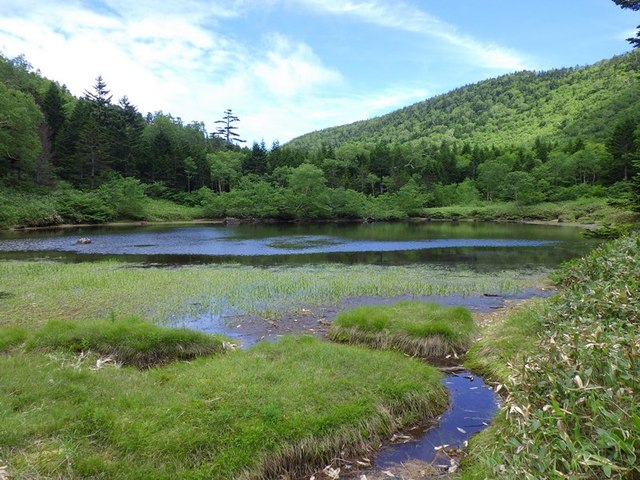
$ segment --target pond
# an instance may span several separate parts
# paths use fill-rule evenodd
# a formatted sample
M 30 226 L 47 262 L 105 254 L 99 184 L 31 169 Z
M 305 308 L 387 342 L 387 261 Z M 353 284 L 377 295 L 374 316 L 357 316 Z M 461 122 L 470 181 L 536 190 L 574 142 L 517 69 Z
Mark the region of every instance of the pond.
M 563 261 L 583 254 L 593 246 L 593 241 L 581 237 L 579 228 L 536 225 L 434 222 L 430 223 L 318 224 L 234 225 L 166 225 L 114 227 L 89 227 L 0 233 L 0 259 L 46 259 L 73 262 L 112 258 L 138 263 L 176 265 L 216 263 L 235 263 L 255 265 L 308 264 L 335 263 L 392 265 L 417 264 L 464 265 L 469 268 L 485 270 L 507 268 L 553 268 Z M 77 242 L 80 237 L 90 238 L 92 243 L 82 244 Z

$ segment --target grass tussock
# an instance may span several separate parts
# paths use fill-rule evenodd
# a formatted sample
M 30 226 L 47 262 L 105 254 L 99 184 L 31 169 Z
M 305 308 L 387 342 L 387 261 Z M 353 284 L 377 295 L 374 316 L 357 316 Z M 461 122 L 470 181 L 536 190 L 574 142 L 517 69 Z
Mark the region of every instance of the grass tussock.
M 13 327 L 0 327 L 0 353 L 8 350 L 12 347 L 20 344 L 24 342 L 28 335 L 27 330 L 21 327 L 11 326 Z
M 190 360 L 198 357 L 207 356 L 224 352 L 227 344 L 222 336 L 214 336 L 186 329 L 172 329 L 160 327 L 136 318 L 127 318 L 123 319 L 103 320 L 87 322 L 57 320 L 51 321 L 35 332 L 26 345 L 28 349 L 62 349 L 72 352 L 80 352 L 91 351 L 111 358 L 118 363 L 144 368 L 165 364 L 177 360 Z
M 327 343 L 308 337 L 285 337 L 274 343 L 264 342 L 248 350 L 187 362 L 175 362 L 158 369 L 112 368 L 95 369 L 89 359 L 80 362 L 67 350 L 24 350 L 11 355 L 0 355 L 0 371 L 12 373 L 0 376 L 0 456 L 11 478 L 97 478 L 124 479 L 137 478 L 172 479 L 176 478 L 247 479 L 298 478 L 324 466 L 343 453 L 365 451 L 394 428 L 442 413 L 448 403 L 438 370 L 395 352 L 384 352 Z
M 443 357 L 463 352 L 470 346 L 474 328 L 471 313 L 465 307 L 447 307 L 432 303 L 424 302 L 408 301 L 386 306 L 364 306 L 340 313 L 333 322 L 328 334 L 332 341 L 344 343 L 365 345 L 372 348 L 398 350 L 414 356 L 429 358 Z
M 510 394 L 496 424 L 478 445 L 469 466 L 465 471 L 464 478 L 601 478 L 640 479 L 640 299 L 640 235 L 636 233 L 597 249 L 584 258 L 569 263 L 554 276 L 561 289 L 542 314 L 539 326 L 540 341 L 524 360 L 513 352 L 506 354 L 512 361 L 508 382 Z

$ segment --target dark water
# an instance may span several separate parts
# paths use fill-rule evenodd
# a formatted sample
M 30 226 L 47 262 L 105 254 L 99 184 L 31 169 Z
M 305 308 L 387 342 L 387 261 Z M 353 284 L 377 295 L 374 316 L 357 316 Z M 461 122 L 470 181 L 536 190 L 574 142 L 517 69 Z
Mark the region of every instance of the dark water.
M 241 225 L 237 226 L 205 225 L 110 227 L 89 227 L 58 230 L 43 230 L 23 232 L 4 232 L 0 234 L 0 259 L 49 259 L 72 262 L 112 258 L 139 263 L 156 264 L 240 263 L 258 265 L 323 263 L 328 262 L 390 264 L 434 263 L 443 264 L 461 264 L 483 268 L 554 267 L 566 259 L 581 255 L 591 248 L 593 242 L 582 238 L 578 228 L 511 224 L 450 223 L 408 224 L 404 223 L 380 223 L 376 224 L 270 225 Z M 76 243 L 80 237 L 91 238 L 91 244 Z
M 491 387 L 485 384 L 481 378 L 467 371 L 462 371 L 446 376 L 443 381 L 450 395 L 450 407 L 439 419 L 436 427 L 428 429 L 417 438 L 406 443 L 394 444 L 383 447 L 377 455 L 375 462 L 375 469 L 380 470 L 412 460 L 417 459 L 427 462 L 448 465 L 449 460 L 445 452 L 449 448 L 457 449 L 462 448 L 464 444 L 471 436 L 487 427 L 491 422 L 499 406 L 499 399 Z

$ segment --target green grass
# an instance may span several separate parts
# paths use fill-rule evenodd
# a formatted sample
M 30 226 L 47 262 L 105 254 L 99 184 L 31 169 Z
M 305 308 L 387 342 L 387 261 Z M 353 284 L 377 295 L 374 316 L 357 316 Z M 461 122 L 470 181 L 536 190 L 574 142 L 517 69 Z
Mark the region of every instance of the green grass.
M 184 221 L 197 219 L 204 217 L 203 209 L 199 207 L 192 207 L 178 204 L 168 200 L 145 198 L 143 213 L 145 219 L 149 221 Z
M 476 442 L 462 478 L 468 479 L 500 477 L 529 479 L 548 478 L 605 478 L 640 479 L 640 400 L 640 236 L 637 232 L 595 250 L 584 258 L 570 262 L 554 276 L 561 290 L 532 323 L 522 322 L 519 332 L 517 319 L 510 319 L 511 327 L 497 328 L 490 336 L 498 337 L 472 351 L 477 358 L 489 354 L 487 359 L 478 360 L 490 369 L 497 362 L 509 360 L 509 370 L 492 369 L 507 385 L 509 395 L 495 425 Z M 526 349 L 524 359 L 517 345 L 532 331 L 539 332 L 539 339 Z M 508 335 L 509 328 L 514 328 L 514 344 L 504 344 L 502 335 Z
M 26 344 L 27 349 L 62 349 L 76 353 L 91 351 L 106 356 L 119 363 L 144 368 L 160 365 L 176 360 L 185 360 L 225 352 L 226 342 L 223 337 L 210 335 L 186 329 L 170 329 L 160 327 L 136 318 L 125 318 L 123 319 L 109 319 L 86 322 L 55 320 L 49 322 L 42 328 L 36 331 Z
M 546 306 L 543 301 L 531 301 L 526 306 L 510 311 L 507 317 L 501 317 L 481 329 L 481 336 L 470 348 L 465 357 L 465 367 L 492 380 L 501 384 L 507 384 L 512 373 L 508 365 L 522 363 L 526 357 L 536 352 L 541 334 Z
M 447 307 L 432 303 L 409 301 L 386 306 L 363 306 L 340 313 L 333 322 L 329 332 L 329 339 L 340 342 L 366 345 L 376 348 L 399 350 L 409 354 L 424 357 L 441 357 L 463 352 L 469 347 L 474 329 L 471 313 L 465 307 Z
M 70 264 L 40 262 L 0 261 L 0 290 L 7 293 L 0 301 L 0 325 L 37 326 L 54 319 L 77 319 L 136 316 L 163 323 L 177 319 L 195 317 L 208 312 L 272 314 L 300 306 L 334 305 L 347 297 L 449 294 L 471 294 L 515 292 L 525 287 L 536 285 L 542 276 L 541 272 L 527 273 L 515 270 L 498 273 L 477 273 L 466 270 L 416 266 L 386 267 L 382 266 L 329 264 L 316 266 L 263 268 L 231 265 L 182 267 L 178 269 L 166 268 L 136 268 L 130 264 L 110 261 Z
M 581 198 L 576 200 L 557 202 L 546 202 L 533 205 L 520 205 L 515 202 L 486 202 L 473 206 L 454 206 L 424 209 L 424 215 L 431 218 L 444 220 L 455 219 L 486 221 L 520 221 L 524 220 L 537 221 L 555 221 L 562 216 L 565 222 L 582 224 L 599 223 L 597 224 L 612 223 L 616 224 L 631 223 L 638 220 L 638 215 L 630 211 L 608 204 L 606 198 Z
M 23 343 L 28 336 L 28 332 L 25 328 L 12 326 L 14 327 L 0 327 L 0 353 L 16 345 Z
M 276 343 L 262 343 L 249 350 L 146 369 L 106 367 L 95 369 L 95 357 L 75 355 L 65 350 L 44 351 L 34 350 L 0 356 L 0 371 L 12 373 L 0 375 L 0 457 L 8 467 L 9 478 L 145 478 L 272 479 L 284 474 L 307 476 L 337 457 L 364 452 L 398 427 L 441 412 L 447 403 L 437 370 L 395 352 L 381 352 L 321 342 L 309 337 L 287 337 Z

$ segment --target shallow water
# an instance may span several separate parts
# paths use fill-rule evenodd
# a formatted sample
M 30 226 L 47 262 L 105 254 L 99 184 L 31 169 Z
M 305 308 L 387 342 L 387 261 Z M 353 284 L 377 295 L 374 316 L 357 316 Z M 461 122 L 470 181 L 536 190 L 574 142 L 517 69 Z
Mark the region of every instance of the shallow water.
M 415 438 L 404 443 L 391 444 L 383 447 L 375 457 L 374 467 L 370 471 L 380 471 L 393 466 L 413 460 L 418 460 L 448 467 L 451 463 L 447 454 L 447 449 L 461 449 L 471 436 L 487 427 L 492 420 L 500 405 L 499 398 L 490 386 L 486 385 L 481 378 L 467 371 L 461 371 L 446 376 L 443 381 L 450 395 L 450 405 L 447 411 L 437 419 L 437 425 L 427 429 L 422 432 L 412 433 Z
M 0 259 L 49 259 L 72 262 L 110 258 L 149 264 L 239 263 L 257 265 L 324 263 L 328 262 L 380 264 L 411 264 L 415 263 L 460 264 L 482 268 L 554 267 L 562 261 L 585 253 L 594 243 L 581 237 L 579 228 L 508 224 L 452 223 L 394 224 L 380 223 L 376 224 L 270 225 L 184 225 L 109 227 L 88 227 L 59 230 L 43 230 L 23 232 L 4 232 L 0 234 Z M 81 244 L 76 241 L 82 237 L 91 238 L 91 244 Z

